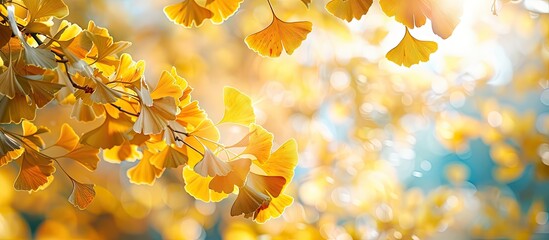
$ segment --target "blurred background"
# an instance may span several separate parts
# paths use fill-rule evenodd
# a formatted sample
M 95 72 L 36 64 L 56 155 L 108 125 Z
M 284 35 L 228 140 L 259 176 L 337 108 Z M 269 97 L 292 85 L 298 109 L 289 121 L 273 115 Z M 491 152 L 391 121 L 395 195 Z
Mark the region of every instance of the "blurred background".
M 237 13 L 220 26 L 207 22 L 199 28 L 187 29 L 172 23 L 164 16 L 162 8 L 178 0 L 65 0 L 71 13 L 67 19 L 84 27 L 90 19 L 108 29 L 116 41 L 124 40 L 134 42 L 128 51 L 135 60 L 146 60 L 146 79 L 154 79 L 173 65 L 194 89 L 193 96 L 215 121 L 223 115 L 223 86 L 233 86 L 252 97 L 259 124 L 275 134 L 275 148 L 291 137 L 299 144 L 299 162 L 294 179 L 288 190 L 296 200 L 280 218 L 261 224 L 239 217 L 229 217 L 230 199 L 219 203 L 203 203 L 185 193 L 180 169 L 166 172 L 152 187 L 130 184 L 125 171 L 136 163 L 125 162 L 118 164 L 101 161 L 96 172 L 91 173 L 77 165 L 71 166 L 83 179 L 96 184 L 97 197 L 86 210 L 80 211 L 67 202 L 70 180 L 60 177 L 45 190 L 31 194 L 12 190 L 17 168 L 9 165 L 0 169 L 0 239 L 240 239 L 549 239 L 549 48 L 549 2 L 545 0 L 499 1 L 485 0 L 465 0 L 464 14 L 452 37 L 443 41 L 431 33 L 429 25 L 411 31 L 417 39 L 438 39 L 439 49 L 427 62 L 408 68 L 400 67 L 385 59 L 385 54 L 399 42 L 404 32 L 402 25 L 384 15 L 377 1 L 362 20 L 347 23 L 329 14 L 324 8 L 327 1 L 313 1 L 309 10 L 298 0 L 277 0 L 272 2 L 278 16 L 285 20 L 305 20 L 313 22 L 313 31 L 292 56 L 284 55 L 276 59 L 261 57 L 248 49 L 243 39 L 267 26 L 271 21 L 267 1 L 245 0 Z M 70 109 L 50 103 L 35 123 L 55 130 L 68 121 L 79 132 L 96 126 L 54 116 L 69 116 Z M 239 135 L 248 130 L 228 128 L 223 130 Z

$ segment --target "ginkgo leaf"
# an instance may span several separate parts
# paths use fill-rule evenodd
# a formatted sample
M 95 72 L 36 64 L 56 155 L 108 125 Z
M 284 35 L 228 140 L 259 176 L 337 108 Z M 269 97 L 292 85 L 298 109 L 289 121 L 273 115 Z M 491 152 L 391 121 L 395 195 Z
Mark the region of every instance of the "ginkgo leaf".
M 25 119 L 31 120 L 35 118 L 36 109 L 36 105 L 29 101 L 25 95 L 16 95 L 13 99 L 9 99 L 7 96 L 0 94 L 0 123 L 18 123 Z
M 188 125 L 197 126 L 202 122 L 206 117 L 207 116 L 204 110 L 199 107 L 198 102 L 199 101 L 194 101 L 190 103 L 181 108 L 180 112 L 177 116 L 176 122 L 180 124 L 185 127 L 190 126 Z
M 56 171 L 53 165 L 53 161 L 35 153 L 30 150 L 26 150 L 19 159 L 21 159 L 21 165 L 19 173 L 13 187 L 17 190 L 22 190 L 31 192 L 41 190 L 47 187 L 53 180 L 53 173 Z
M 57 67 L 58 63 L 56 62 L 54 53 L 47 49 L 39 48 L 34 48 L 30 46 L 24 41 L 22 41 L 24 49 L 25 57 L 26 62 L 29 64 L 49 69 L 53 69 Z
M 256 157 L 257 160 L 262 163 L 266 161 L 270 158 L 271 153 L 271 149 L 273 144 L 273 135 L 269 132 L 259 125 L 251 124 L 250 129 L 251 134 L 249 137 L 249 142 L 246 147 L 242 154 L 250 154 Z
M 86 168 L 91 171 L 93 171 L 97 169 L 97 165 L 99 161 L 100 160 L 98 156 L 99 152 L 99 149 L 95 148 L 85 145 L 80 145 L 68 153 L 63 156 L 63 157 L 72 159 L 76 161 Z
M 54 99 L 56 94 L 60 89 L 64 87 L 64 85 L 53 83 L 42 81 L 27 80 L 27 83 L 32 87 L 32 93 L 29 95 L 39 109 L 43 107 Z
M 0 167 L 5 165 L 21 156 L 21 155 L 24 151 L 24 149 L 16 140 L 0 131 Z
M 99 62 L 110 56 L 117 54 L 121 52 L 127 48 L 131 46 L 131 42 L 123 41 L 114 42 L 112 37 L 96 34 L 91 33 L 90 31 L 86 31 L 85 33 L 92 42 L 94 47 L 90 52 L 88 57 L 94 59 L 94 62 Z
M 306 21 L 296 22 L 286 22 L 279 19 L 273 14 L 273 20 L 267 28 L 246 37 L 245 41 L 249 48 L 259 53 L 261 56 L 276 57 L 280 56 L 283 46 L 287 54 L 291 55 L 301 44 L 302 42 L 312 30 L 312 24 Z
M 128 140 L 128 132 L 131 131 L 133 125 L 130 119 L 122 113 L 118 119 L 113 118 L 109 114 L 105 114 L 106 116 L 105 120 L 102 125 L 82 135 L 80 142 L 87 145 L 97 148 L 110 148 L 121 145 L 126 140 Z
M 206 119 L 196 126 L 188 126 L 189 137 L 185 138 L 185 142 L 190 146 L 184 145 L 183 147 L 188 157 L 188 166 L 194 167 L 197 163 L 203 159 L 202 153 L 205 151 L 203 147 L 214 149 L 218 146 L 214 142 L 218 141 L 220 137 L 220 134 L 218 129 L 213 123 L 210 119 Z M 207 139 L 206 141 L 202 142 L 197 139 Z M 191 148 L 193 148 L 201 152 L 199 153 Z
M 193 0 L 185 0 L 179 3 L 167 6 L 164 8 L 164 12 L 167 17 L 173 22 L 188 28 L 192 27 L 194 25 L 198 27 L 204 22 L 204 20 L 212 18 L 215 15 L 209 10 L 199 5 Z
M 124 53 L 120 57 L 120 61 L 117 70 L 116 75 L 110 80 L 126 83 L 132 83 L 139 82 L 142 78 L 144 73 L 145 67 L 145 61 L 141 60 L 137 62 L 134 62 L 130 54 Z
M 269 176 L 261 175 L 253 173 L 249 173 L 247 183 L 247 185 L 270 196 L 274 197 L 278 197 L 282 191 L 287 182 L 285 178 L 280 176 Z
M 242 214 L 248 218 L 254 216 L 258 209 L 262 208 L 266 208 L 269 204 L 271 199 L 268 195 L 261 192 L 245 184 L 244 186 L 239 188 L 239 192 L 237 197 L 231 208 L 231 216 L 238 216 Z
M 176 168 L 187 163 L 188 159 L 187 155 L 180 150 L 171 146 L 166 146 L 163 150 L 151 156 L 150 161 L 154 166 L 160 169 L 167 168 Z
M 61 128 L 61 131 L 58 139 L 54 145 L 61 147 L 69 151 L 73 149 L 78 145 L 79 141 L 79 137 L 74 131 L 71 126 L 66 123 L 64 123 Z
M 123 145 L 115 146 L 109 149 L 103 149 L 103 159 L 108 162 L 113 163 L 119 163 L 123 161 L 133 162 L 143 157 L 142 151 L 139 151 L 139 146 L 132 144 L 128 141 L 124 141 Z
M 207 0 L 206 5 L 205 7 L 213 13 L 213 15 L 211 18 L 212 22 L 217 24 L 221 23 L 236 13 L 237 10 L 239 9 L 240 5 L 243 1 L 244 0 Z
M 134 125 L 133 126 L 133 130 L 137 133 L 142 133 L 146 135 L 159 133 L 167 127 L 169 121 L 175 120 L 177 113 L 178 109 L 176 104 L 174 98 L 170 97 L 166 97 L 159 99 L 155 99 L 151 108 L 143 104 L 140 113 Z
M 212 151 L 205 147 L 205 151 L 204 151 L 202 160 L 196 164 L 193 168 L 195 172 L 204 177 L 211 176 L 209 177 L 222 176 L 226 176 L 231 170 L 231 166 L 226 162 L 217 157 Z
M 137 184 L 144 184 L 151 185 L 155 182 L 156 178 L 158 178 L 163 174 L 164 169 L 160 169 L 156 167 L 150 163 L 150 158 L 153 154 L 146 150 L 143 153 L 143 157 L 136 166 L 132 167 L 127 171 L 127 175 L 130 181 L 131 182 Z
M 451 36 L 454 30 L 460 21 L 460 17 L 462 14 L 464 1 L 444 0 L 430 0 L 431 6 L 431 11 L 427 12 L 427 17 L 431 20 L 432 24 L 432 29 L 434 33 L 444 39 L 446 39 Z
M 96 82 L 96 84 L 93 90 L 93 92 L 90 96 L 91 101 L 95 103 L 103 104 L 112 103 L 116 102 L 121 96 L 121 93 L 120 93 L 109 87 L 105 84 L 101 82 Z M 76 92 L 75 95 L 78 98 L 82 94 L 88 94 L 81 90 L 77 90 L 77 94 Z
M 233 192 L 235 187 L 242 187 L 248 175 L 250 169 L 251 163 L 251 159 L 242 158 L 244 159 L 239 159 L 228 162 L 231 167 L 231 172 L 225 176 L 214 176 L 209 185 L 209 188 L 217 192 L 221 192 L 229 194 Z
M 94 110 L 94 107 L 86 104 L 85 105 L 82 99 L 77 99 L 73 106 L 71 113 L 71 118 L 75 119 L 79 121 L 87 122 L 95 120 L 97 116 Z
M 270 219 L 280 217 L 286 208 L 290 206 L 293 202 L 293 198 L 291 196 L 284 194 L 281 195 L 272 199 L 271 200 L 268 206 L 269 207 L 259 209 L 254 219 L 256 222 L 260 223 L 264 223 Z
M 386 54 L 386 58 L 398 65 L 403 65 L 409 67 L 420 62 L 424 62 L 429 60 L 430 54 L 434 53 L 438 48 L 437 42 L 428 41 L 424 41 L 416 39 L 410 34 L 407 28 L 406 28 L 404 37 L 401 41 L 396 47 L 392 49 Z
M 23 95 L 25 94 L 25 92 L 19 81 L 16 76 L 12 63 L 10 63 L 7 68 L 4 72 L 0 74 L 0 93 L 3 94 L 9 98 L 12 99 L 14 98 L 16 94 Z
M 411 29 L 422 26 L 426 23 L 426 13 L 430 10 L 430 6 L 429 1 L 425 0 L 380 0 L 380 4 L 382 9 L 388 17 L 392 17 L 394 16 L 397 21 L 403 24 L 407 27 Z
M 265 171 L 267 175 L 274 176 L 281 176 L 285 178 L 287 183 L 291 182 L 294 175 L 294 170 L 297 165 L 298 155 L 297 148 L 297 144 L 295 140 L 291 139 L 286 142 L 281 146 L 274 152 L 273 152 L 268 160 L 261 164 L 260 162 L 259 167 Z
M 326 4 L 326 9 L 332 14 L 337 17 L 345 20 L 350 22 L 354 19 L 360 20 L 362 16 L 366 14 L 371 6 L 374 0 L 332 0 Z
M 150 97 L 154 100 L 154 99 L 158 99 L 166 97 L 171 97 L 177 100 L 181 97 L 183 93 L 183 89 L 178 85 L 176 79 L 169 72 L 165 71 L 163 71 L 159 80 L 158 81 L 156 86 L 154 90 L 150 93 Z
M 23 0 L 24 5 L 26 6 L 28 10 L 30 15 L 30 19 L 32 20 L 49 17 L 63 18 L 69 14 L 69 10 L 67 6 L 62 0 Z
M 76 207 L 77 207 L 82 210 L 87 208 L 90 203 L 92 202 L 95 197 L 96 193 L 94 189 L 95 184 L 83 184 L 78 182 L 74 180 L 72 180 L 73 184 L 73 189 L 70 196 L 69 195 L 68 201 Z
M 228 197 L 230 195 L 223 193 L 219 193 L 209 189 L 209 185 L 213 177 L 203 177 L 198 174 L 192 170 L 189 165 L 183 168 L 183 177 L 185 184 L 184 190 L 188 193 L 195 198 L 205 202 L 218 202 Z
M 22 123 L 22 127 L 24 139 L 25 143 L 32 145 L 36 148 L 43 148 L 45 147 L 45 143 L 43 139 L 39 136 L 36 135 L 48 132 L 50 132 L 48 128 L 42 126 L 38 127 L 31 122 L 26 120 L 25 119 Z
M 223 117 L 218 124 L 225 123 L 232 123 L 241 124 L 246 126 L 251 123 L 255 123 L 255 115 L 254 111 L 250 97 L 236 89 L 231 87 L 224 87 L 224 101 L 225 109 Z

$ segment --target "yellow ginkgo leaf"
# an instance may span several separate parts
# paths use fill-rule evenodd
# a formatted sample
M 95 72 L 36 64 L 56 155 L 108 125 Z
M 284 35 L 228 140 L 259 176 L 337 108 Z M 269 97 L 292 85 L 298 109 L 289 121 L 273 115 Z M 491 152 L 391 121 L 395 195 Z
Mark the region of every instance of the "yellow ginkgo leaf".
M 157 153 L 152 155 L 150 159 L 151 164 L 160 169 L 167 168 L 176 168 L 187 163 L 188 159 L 187 155 L 183 154 L 182 150 L 176 148 L 172 146 L 166 146 L 163 150 Z
M 73 189 L 71 194 L 68 199 L 70 203 L 82 210 L 87 208 L 88 205 L 92 202 L 95 197 L 96 192 L 95 192 L 94 188 L 95 184 L 83 184 L 78 182 L 74 180 L 72 180 L 73 184 Z
M 205 119 L 197 126 L 190 126 L 187 128 L 189 132 L 189 136 L 192 136 L 184 139 L 189 146 L 185 145 L 183 146 L 188 157 L 188 166 L 194 167 L 203 157 L 201 154 L 205 151 L 204 147 L 214 149 L 218 146 L 214 142 L 218 141 L 220 137 L 220 134 L 218 129 L 213 123 L 210 119 Z M 208 139 L 203 141 L 199 141 L 199 139 Z M 199 153 L 193 149 L 193 148 L 201 152 Z
M 143 157 L 142 153 L 139 150 L 139 146 L 131 144 L 129 141 L 124 141 L 123 145 L 115 146 L 109 149 L 103 149 L 103 159 L 108 162 L 113 163 L 119 163 L 123 161 L 133 162 Z
M 199 107 L 198 102 L 199 101 L 193 101 L 181 108 L 181 110 L 177 117 L 176 121 L 183 126 L 186 127 L 190 125 L 194 126 L 198 126 L 207 116 L 204 110 Z
M 213 14 L 214 15 L 210 18 L 212 22 L 218 24 L 229 18 L 231 16 L 235 14 L 243 0 L 207 0 L 206 4 L 206 8 L 210 10 Z
M 19 173 L 13 187 L 17 190 L 23 190 L 31 192 L 41 190 L 47 187 L 53 180 L 53 173 L 55 172 L 55 168 L 53 165 L 53 161 L 44 157 L 44 156 L 38 154 L 32 150 L 26 150 L 20 157 L 21 161 L 21 165 Z
M 0 131 L 0 167 L 5 165 L 13 160 L 18 158 L 23 153 L 24 149 L 16 140 Z
M 374 0 L 332 0 L 326 4 L 326 9 L 332 14 L 337 17 L 345 20 L 350 22 L 354 19 L 360 20 L 362 16 L 366 14 L 371 6 Z
M 143 157 L 136 166 L 132 167 L 127 171 L 127 175 L 130 181 L 131 182 L 137 184 L 144 184 L 151 185 L 155 182 L 156 178 L 158 178 L 163 174 L 164 169 L 160 169 L 156 167 L 150 163 L 150 157 L 153 155 L 147 149 L 143 153 Z
M 66 123 L 64 123 L 61 128 L 61 132 L 59 137 L 55 144 L 54 145 L 61 147 L 69 151 L 73 149 L 78 145 L 79 141 L 79 137 L 74 131 L 71 126 Z
M 407 27 L 411 29 L 422 26 L 426 23 L 426 15 L 429 10 L 430 12 L 430 5 L 428 0 L 380 0 L 380 4 L 382 9 L 388 17 L 392 17 L 394 16 L 397 21 L 403 24 Z
M 273 176 L 281 176 L 286 179 L 286 183 L 290 182 L 294 175 L 294 170 L 297 165 L 298 155 L 297 148 L 297 144 L 295 140 L 291 139 L 286 142 L 275 151 L 271 155 L 269 159 L 263 163 L 258 163 L 259 167 L 265 171 L 268 175 Z
M 42 18 L 49 17 L 63 18 L 69 14 L 69 10 L 67 6 L 62 0 L 23 0 L 24 5 L 26 6 L 30 14 L 30 19 L 33 20 Z
M 427 41 L 422 41 L 414 38 L 409 32 L 407 28 L 406 28 L 404 37 L 401 41 L 396 47 L 392 49 L 386 54 L 386 58 L 398 65 L 403 65 L 409 67 L 420 62 L 424 62 L 429 60 L 430 54 L 434 53 L 438 48 L 437 42 Z
M 101 114 L 97 114 L 93 105 L 92 106 L 85 104 L 83 100 L 81 99 L 77 99 L 74 104 L 71 113 L 71 118 L 75 119 L 79 121 L 87 122 L 95 120 L 97 116 Z
M 231 166 L 226 162 L 217 157 L 211 150 L 206 147 L 204 152 L 202 160 L 196 164 L 193 168 L 195 172 L 204 177 L 226 176 L 231 170 Z
M 183 177 L 185 184 L 185 190 L 192 196 L 202 201 L 207 202 L 218 202 L 228 197 L 228 194 L 215 192 L 208 187 L 213 177 L 203 177 L 198 174 L 192 170 L 189 165 L 183 168 Z
M 126 83 L 134 83 L 139 82 L 142 78 L 144 73 L 145 67 L 145 61 L 141 60 L 137 62 L 134 62 L 130 54 L 124 53 L 120 56 L 120 60 L 115 76 L 110 80 Z
M 80 142 L 87 145 L 97 148 L 111 148 L 123 144 L 125 140 L 129 138 L 128 134 L 131 130 L 133 124 L 127 115 L 121 114 L 118 119 L 112 118 L 109 114 L 105 114 L 106 116 L 105 120 L 102 125 L 97 128 L 86 133 L 81 137 Z
M 250 127 L 250 132 L 249 141 L 246 147 L 242 154 L 250 154 L 256 157 L 258 161 L 262 163 L 266 161 L 270 157 L 271 153 L 271 149 L 273 144 L 273 135 L 269 132 L 259 125 L 251 124 Z
M 181 97 L 183 93 L 183 89 L 178 84 L 176 78 L 170 73 L 166 71 L 163 71 L 160 78 L 157 83 L 154 90 L 150 92 L 150 95 L 151 99 L 159 99 L 165 97 L 171 97 L 177 100 Z
M 275 15 L 273 15 L 273 19 L 271 23 L 267 28 L 246 37 L 245 41 L 249 48 L 259 53 L 261 56 L 276 57 L 280 56 L 283 46 L 287 54 L 291 55 L 301 44 L 302 42 L 312 30 L 312 24 L 306 21 L 296 22 L 286 22 L 281 20 Z
M 231 87 L 224 87 L 224 101 L 225 109 L 223 117 L 218 124 L 225 123 L 232 123 L 241 124 L 246 126 L 251 123 L 255 123 L 255 115 L 254 111 L 250 97 L 236 89 Z
M 167 6 L 163 9 L 165 14 L 171 21 L 175 23 L 183 26 L 189 28 L 193 26 L 193 24 L 198 27 L 203 23 L 205 19 L 210 19 L 215 15 L 209 10 L 199 5 L 193 0 L 185 0 L 179 3 Z
M 259 209 L 254 219 L 256 222 L 260 223 L 264 223 L 270 219 L 279 217 L 284 212 L 285 208 L 289 207 L 293 202 L 293 198 L 290 196 L 285 194 L 281 194 L 281 195 L 275 198 L 271 199 L 270 203 L 269 203 L 268 207 Z

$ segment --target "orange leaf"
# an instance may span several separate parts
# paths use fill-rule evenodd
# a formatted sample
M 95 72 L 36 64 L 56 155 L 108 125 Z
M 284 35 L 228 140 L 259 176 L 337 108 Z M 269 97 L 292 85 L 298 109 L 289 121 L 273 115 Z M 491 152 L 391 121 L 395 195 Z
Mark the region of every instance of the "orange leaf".
M 176 168 L 187 163 L 188 159 L 187 155 L 182 152 L 182 150 L 177 149 L 171 146 L 166 146 L 163 150 L 151 156 L 150 161 L 152 165 L 159 169 L 170 168 Z
M 225 176 L 215 176 L 209 184 L 209 188 L 217 192 L 222 192 L 228 194 L 234 192 L 234 186 L 242 187 L 245 181 L 250 169 L 251 163 L 251 159 L 242 158 L 244 159 L 239 159 L 229 162 L 229 164 L 231 167 L 231 172 Z
M 345 20 L 350 22 L 354 19 L 360 20 L 362 16 L 366 14 L 371 6 L 374 0 L 332 0 L 326 4 L 326 9 L 332 14 L 337 17 Z
M 218 24 L 229 18 L 231 16 L 235 14 L 243 0 L 208 0 L 206 3 L 206 8 L 211 11 L 213 15 L 211 19 L 212 22 Z
M 16 140 L 0 131 L 0 167 L 5 165 L 15 159 L 19 158 L 24 151 L 25 150 L 21 146 Z
M 81 137 L 80 142 L 87 145 L 97 148 L 110 148 L 121 145 L 126 140 L 129 138 L 128 134 L 131 130 L 132 126 L 132 122 L 125 114 L 121 114 L 118 119 L 112 118 L 109 114 L 105 114 L 106 116 L 105 120 L 102 125 L 97 128 L 86 133 Z
M 213 17 L 213 13 L 209 10 L 199 5 L 193 0 L 185 0 L 179 3 L 167 6 L 163 9 L 165 14 L 171 21 L 175 23 L 183 26 L 189 28 L 193 26 L 193 24 L 198 27 L 203 23 L 205 19 L 209 19 Z
M 30 150 L 26 150 L 19 159 L 21 159 L 21 166 L 20 171 L 14 184 L 14 188 L 17 190 L 23 190 L 31 192 L 41 190 L 47 187 L 53 180 L 53 173 L 56 171 L 53 165 L 53 161 L 35 153 Z
M 70 203 L 82 210 L 86 208 L 92 202 L 95 197 L 96 194 L 94 188 L 94 184 L 83 184 L 78 182 L 74 180 L 72 180 L 73 184 L 73 189 L 71 194 L 68 199 Z
M 209 185 L 213 177 L 203 177 L 198 174 L 192 170 L 189 166 L 183 168 L 183 177 L 185 184 L 185 190 L 192 196 L 202 201 L 207 202 L 218 202 L 228 197 L 228 194 L 223 193 L 219 193 L 209 189 Z
M 249 48 L 259 53 L 261 56 L 276 57 L 280 56 L 283 46 L 287 54 L 291 55 L 301 44 L 302 41 L 306 39 L 307 35 L 312 31 L 312 24 L 306 21 L 296 22 L 285 22 L 273 15 L 273 20 L 267 28 L 246 37 L 245 41 Z

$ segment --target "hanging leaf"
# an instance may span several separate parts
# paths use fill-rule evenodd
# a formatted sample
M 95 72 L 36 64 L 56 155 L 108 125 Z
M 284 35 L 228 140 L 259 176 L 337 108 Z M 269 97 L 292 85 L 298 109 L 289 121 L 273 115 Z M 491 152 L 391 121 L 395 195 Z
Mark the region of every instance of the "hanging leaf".
M 394 48 L 389 51 L 386 55 L 387 59 L 399 65 L 403 65 L 409 67 L 420 62 L 420 61 L 425 62 L 429 60 L 430 54 L 434 53 L 438 48 L 437 42 L 427 41 L 422 41 L 414 38 L 409 32 L 407 28 L 406 28 L 404 37 L 398 45 Z
M 71 151 L 73 149 L 78 145 L 79 141 L 79 137 L 74 131 L 70 125 L 66 123 L 64 123 L 61 128 L 61 131 L 59 137 L 54 145 L 61 147 L 67 150 L 67 151 Z
M 294 174 L 294 170 L 297 165 L 298 156 L 297 153 L 297 144 L 295 140 L 291 139 L 278 148 L 275 152 L 272 153 L 269 159 L 262 163 L 258 163 L 259 167 L 265 171 L 267 175 L 274 176 L 280 176 L 285 178 L 287 183 L 291 182 Z
M 96 193 L 94 189 L 95 184 L 83 184 L 71 179 L 73 183 L 73 189 L 71 195 L 69 196 L 68 201 L 76 207 L 77 207 L 82 210 L 87 208 L 91 202 L 92 202 L 95 197 Z
M 332 14 L 337 17 L 350 22 L 354 19 L 360 20 L 362 16 L 366 14 L 370 8 L 374 0 L 332 0 L 326 4 L 326 9 Z
M 221 23 L 236 13 L 237 10 L 239 9 L 240 5 L 243 1 L 244 0 L 207 0 L 206 4 L 206 8 L 212 12 L 213 16 L 211 17 L 211 21 L 214 23 L 219 24 Z
M 23 153 L 19 159 L 21 161 L 19 173 L 14 184 L 14 188 L 17 190 L 22 190 L 31 192 L 45 189 L 53 180 L 54 177 L 53 174 L 55 171 L 52 160 L 45 157 L 34 152 L 34 150 L 28 149 Z
M 179 3 L 167 6 L 164 8 L 164 12 L 167 17 L 173 22 L 188 28 L 192 27 L 194 25 L 197 27 L 201 26 L 204 20 L 212 18 L 215 15 L 209 10 L 199 5 L 193 0 L 185 0 Z
M 63 156 L 63 157 L 72 159 L 76 161 L 86 168 L 91 171 L 93 171 L 97 169 L 97 165 L 99 161 L 100 160 L 98 156 L 99 152 L 99 149 L 95 148 L 85 145 L 79 145 L 79 146 Z
M 209 188 L 210 183 L 213 178 L 211 177 L 203 177 L 192 170 L 189 165 L 183 168 L 183 177 L 185 184 L 185 189 L 187 193 L 199 200 L 206 202 L 218 202 L 228 197 L 230 195 L 223 193 L 219 193 L 214 191 Z
M 261 56 L 270 57 L 279 57 L 284 47 L 286 53 L 290 55 L 300 46 L 302 42 L 312 30 L 312 24 L 306 21 L 296 22 L 286 22 L 281 20 L 274 15 L 271 24 L 266 28 L 245 38 L 245 41 L 249 48 L 260 54 Z
M 262 163 L 266 161 L 270 157 L 271 153 L 271 149 L 273 144 L 273 135 L 269 132 L 259 125 L 251 124 L 250 129 L 251 134 L 249 137 L 249 143 L 246 147 L 242 154 L 250 154 L 256 157 L 256 161 L 257 160 Z
M 165 169 L 160 169 L 156 167 L 150 163 L 150 157 L 153 155 L 146 149 L 143 153 L 143 157 L 136 166 L 132 167 L 127 171 L 127 175 L 130 181 L 135 184 L 142 184 L 153 185 L 156 179 L 160 177 Z

